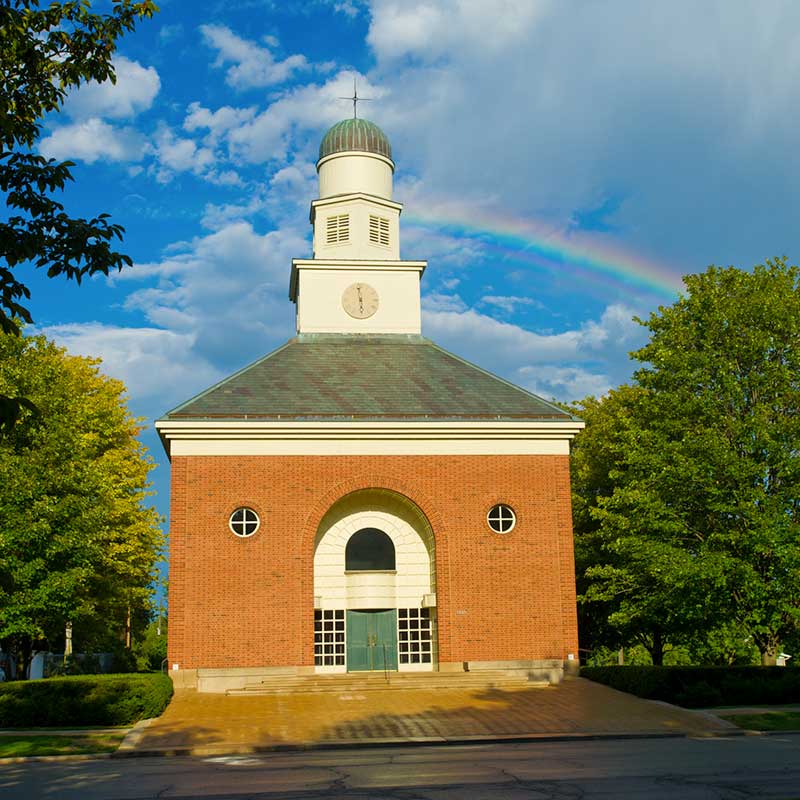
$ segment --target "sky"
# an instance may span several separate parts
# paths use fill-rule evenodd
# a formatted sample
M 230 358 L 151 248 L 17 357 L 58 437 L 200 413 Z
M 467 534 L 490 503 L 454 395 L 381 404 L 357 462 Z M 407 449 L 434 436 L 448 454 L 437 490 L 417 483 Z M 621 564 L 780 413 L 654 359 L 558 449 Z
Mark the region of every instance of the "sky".
M 800 84 L 800 5 L 790 0 L 716 0 L 645 3 L 630 0 L 266 0 L 160 0 L 160 13 L 121 39 L 115 61 L 118 83 L 84 86 L 70 94 L 62 112 L 46 119 L 39 152 L 77 163 L 63 201 L 74 216 L 107 212 L 127 229 L 122 249 L 134 259 L 134 267 L 78 286 L 24 270 L 35 327 L 75 354 L 102 358 L 102 371 L 126 382 L 131 410 L 145 419 L 142 438 L 158 465 L 153 474 L 156 506 L 168 513 L 169 464 L 151 423 L 166 411 L 283 343 L 294 334 L 294 307 L 287 297 L 291 258 L 311 255 L 309 204 L 317 195 L 316 158 L 320 140 L 330 125 L 352 114 L 353 78 L 366 100 L 359 110 L 389 135 L 396 164 L 395 199 L 403 203 L 400 257 L 430 261 L 422 282 L 423 334 L 462 357 L 547 398 L 572 401 L 628 381 L 635 367 L 628 354 L 646 341 L 646 330 L 633 319 L 676 301 L 684 276 L 713 264 L 749 268 L 775 255 L 797 262 Z

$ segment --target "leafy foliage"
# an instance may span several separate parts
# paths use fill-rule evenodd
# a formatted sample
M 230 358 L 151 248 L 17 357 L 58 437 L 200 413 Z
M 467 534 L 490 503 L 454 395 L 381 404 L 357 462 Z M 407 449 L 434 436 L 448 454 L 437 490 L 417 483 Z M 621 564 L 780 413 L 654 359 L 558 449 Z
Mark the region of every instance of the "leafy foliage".
M 159 716 L 167 705 L 173 693 L 172 683 L 168 676 L 161 674 L 121 674 L 66 677 L 0 684 L 0 727 L 13 727 L 17 728 L 40 727 L 109 726 L 130 725 L 140 720 Z
M 796 732 L 800 731 L 800 712 L 783 711 L 781 712 L 770 712 L 761 714 L 725 715 L 725 719 L 744 729 L 762 731 L 791 731 Z
M 16 650 L 24 665 L 34 644 L 63 649 L 65 622 L 73 622 L 75 651 L 110 650 L 123 638 L 127 615 L 146 617 L 154 565 L 163 542 L 156 510 L 144 506 L 148 474 L 153 465 L 136 437 L 138 426 L 125 407 L 123 384 L 99 374 L 94 360 L 70 356 L 43 337 L 0 336 L 0 390 L 29 397 L 43 413 L 16 426 L 0 442 L 0 622 L 0 640 L 5 650 Z
M 585 608 L 601 612 L 618 636 L 644 643 L 658 665 L 668 643 L 686 643 L 704 660 L 738 661 L 754 642 L 766 663 L 773 663 L 781 641 L 796 635 L 800 624 L 800 449 L 800 271 L 780 258 L 746 272 L 730 267 L 685 277 L 687 292 L 671 307 L 661 308 L 642 323 L 652 331 L 649 343 L 633 355 L 644 365 L 636 373 L 637 386 L 616 389 L 603 401 L 587 398 L 578 409 L 588 423 L 575 448 L 575 518 L 578 560 L 581 567 L 581 600 Z M 603 644 L 614 645 L 607 633 Z
M 583 667 L 580 676 L 644 698 L 675 703 L 689 707 L 800 702 L 800 670 L 780 667 L 680 667 L 624 666 L 620 667 Z
M 136 638 L 133 645 L 133 654 L 136 660 L 136 666 L 139 671 L 159 671 L 164 660 L 167 656 L 167 623 L 166 618 L 156 619 L 151 620 L 141 635 Z
M 53 2 L 42 9 L 38 0 L 11 0 L 0 4 L 0 187 L 10 214 L 0 223 L 0 333 L 17 334 L 13 320 L 33 321 L 25 303 L 30 297 L 30 289 L 15 276 L 14 268 L 27 261 L 47 270 L 48 277 L 63 275 L 80 283 L 82 277 L 131 265 L 131 258 L 112 249 L 114 240 L 121 240 L 124 229 L 102 213 L 91 219 L 72 218 L 52 195 L 72 180 L 72 162 L 59 163 L 31 152 L 41 132 L 41 122 L 46 114 L 60 110 L 68 92 L 86 82 L 115 81 L 112 59 L 118 37 L 133 30 L 138 19 L 151 16 L 157 9 L 152 1 L 116 0 L 109 15 L 92 13 L 89 1 Z M 24 396 L 4 396 L 0 396 L 0 433 L 9 428 L 30 405 Z

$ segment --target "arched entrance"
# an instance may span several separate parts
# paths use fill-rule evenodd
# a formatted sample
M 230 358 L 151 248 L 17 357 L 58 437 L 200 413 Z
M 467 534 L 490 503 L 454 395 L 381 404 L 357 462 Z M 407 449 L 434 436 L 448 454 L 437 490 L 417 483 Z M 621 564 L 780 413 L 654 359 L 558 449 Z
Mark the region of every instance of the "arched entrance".
M 429 671 L 436 668 L 436 622 L 435 543 L 430 523 L 420 509 L 405 496 L 386 489 L 364 489 L 349 494 L 334 503 L 322 519 L 315 538 L 314 567 L 315 628 L 314 633 L 315 669 L 319 672 L 369 671 L 374 670 Z

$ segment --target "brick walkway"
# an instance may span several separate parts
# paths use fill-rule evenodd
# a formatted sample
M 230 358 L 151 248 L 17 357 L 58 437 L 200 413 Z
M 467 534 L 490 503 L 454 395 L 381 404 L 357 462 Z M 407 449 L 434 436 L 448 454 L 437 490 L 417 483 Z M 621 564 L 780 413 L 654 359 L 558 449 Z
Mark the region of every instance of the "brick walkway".
M 533 735 L 568 735 L 676 733 L 700 735 L 726 731 L 733 726 L 701 712 L 693 712 L 643 700 L 582 679 L 572 679 L 559 686 L 513 690 L 384 690 L 364 692 L 270 695 L 249 697 L 201 694 L 191 690 L 178 690 L 166 712 L 147 728 L 135 748 L 137 752 L 173 752 L 199 755 L 254 752 L 288 746 L 373 742 L 384 740 L 440 740 Z

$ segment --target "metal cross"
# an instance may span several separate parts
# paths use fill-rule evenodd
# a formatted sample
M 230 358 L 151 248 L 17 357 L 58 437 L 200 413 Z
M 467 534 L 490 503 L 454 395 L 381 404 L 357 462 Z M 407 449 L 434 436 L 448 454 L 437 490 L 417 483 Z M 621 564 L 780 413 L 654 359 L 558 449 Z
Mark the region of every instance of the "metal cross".
M 338 99 L 352 100 L 353 104 L 353 118 L 356 119 L 357 117 L 357 101 L 370 101 L 371 98 L 358 97 L 357 92 L 356 78 L 354 77 L 353 81 L 354 85 L 354 91 L 352 97 L 339 97 Z

